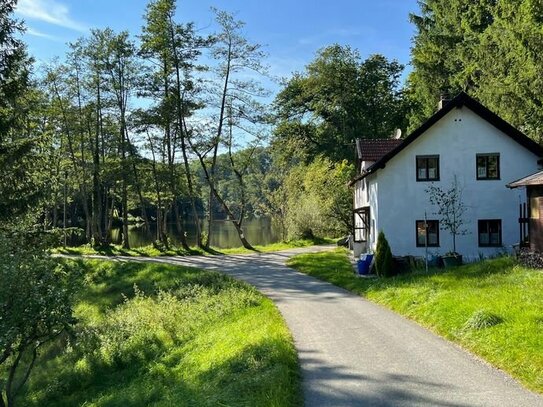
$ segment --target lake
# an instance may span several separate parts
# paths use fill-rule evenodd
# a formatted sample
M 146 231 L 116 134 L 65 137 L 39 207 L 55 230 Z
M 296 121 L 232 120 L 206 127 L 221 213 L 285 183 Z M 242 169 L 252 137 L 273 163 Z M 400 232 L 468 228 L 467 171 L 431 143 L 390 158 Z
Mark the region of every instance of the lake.
M 262 217 L 245 220 L 243 224 L 243 230 L 249 242 L 253 245 L 264 245 L 277 242 L 281 240 L 280 232 L 273 226 L 270 218 Z M 213 221 L 212 230 L 211 246 L 219 248 L 225 248 L 240 247 L 241 245 L 238 235 L 231 221 Z M 156 237 L 156 226 L 154 223 L 150 225 L 150 234 L 146 233 L 145 228 L 138 225 L 129 225 L 129 238 L 130 246 L 135 248 L 150 245 Z M 196 246 L 196 227 L 194 223 L 185 223 L 184 227 L 186 231 L 188 244 L 191 246 Z M 180 243 L 178 237 L 175 224 L 168 224 L 167 231 L 169 237 L 176 245 Z M 121 244 L 121 228 L 114 228 L 112 231 L 112 243 L 117 244 Z M 204 222 L 203 231 L 207 231 L 207 222 Z

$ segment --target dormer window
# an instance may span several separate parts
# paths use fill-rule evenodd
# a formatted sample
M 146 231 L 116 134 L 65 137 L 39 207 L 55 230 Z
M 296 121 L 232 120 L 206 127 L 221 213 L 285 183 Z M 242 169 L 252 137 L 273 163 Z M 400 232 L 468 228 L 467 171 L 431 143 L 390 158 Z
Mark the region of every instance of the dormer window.
M 416 181 L 439 181 L 439 155 L 427 155 L 423 156 L 416 156 Z
M 500 180 L 500 158 L 498 153 L 492 153 L 490 154 L 476 154 L 477 172 L 477 180 Z

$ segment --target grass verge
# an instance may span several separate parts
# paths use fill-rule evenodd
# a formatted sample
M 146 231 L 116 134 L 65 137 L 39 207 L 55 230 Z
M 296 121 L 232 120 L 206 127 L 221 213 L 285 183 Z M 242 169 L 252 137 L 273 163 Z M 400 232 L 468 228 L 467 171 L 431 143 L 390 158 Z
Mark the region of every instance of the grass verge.
M 188 251 L 178 247 L 172 247 L 167 250 L 162 250 L 150 245 L 142 247 L 130 249 L 125 249 L 118 245 L 111 245 L 98 247 L 94 247 L 90 245 L 83 245 L 76 247 L 68 247 L 64 248 L 60 247 L 52 249 L 51 252 L 57 254 L 80 255 L 128 256 L 133 257 L 183 256 L 194 255 L 225 254 L 249 254 L 255 252 L 242 247 L 223 249 L 213 247 L 207 252 L 198 248 L 192 248 Z M 313 239 L 303 239 L 284 242 L 273 243 L 268 245 L 258 245 L 254 246 L 256 252 L 268 252 L 284 250 L 315 245 L 332 244 L 336 242 L 336 239 L 328 238 L 315 238 Z
M 255 245 L 254 247 L 257 252 L 272 252 L 286 250 L 295 248 L 306 247 L 317 245 L 332 244 L 336 243 L 337 239 L 329 238 L 315 238 L 311 239 L 306 239 L 292 240 L 284 242 L 279 242 L 266 245 Z M 215 250 L 223 254 L 247 254 L 254 253 L 253 251 L 246 249 L 242 247 L 237 248 L 223 249 L 216 248 Z
M 174 256 L 202 255 L 206 254 L 203 250 L 196 248 L 192 248 L 188 251 L 182 248 L 176 247 L 172 247 L 169 249 L 159 249 L 151 245 L 129 249 L 125 249 L 120 245 L 93 246 L 88 244 L 75 247 L 58 247 L 50 250 L 51 252 L 57 254 L 80 255 L 92 255 L 115 256 L 144 257 Z
M 221 274 L 174 266 L 136 263 L 79 260 L 73 263 L 83 271 L 85 282 L 79 292 L 75 309 L 78 320 L 75 338 L 62 338 L 69 346 L 61 347 L 60 342 L 50 347 L 33 373 L 20 404 L 27 406 L 210 406 L 295 406 L 300 404 L 301 398 L 297 357 L 289 331 L 275 306 L 252 287 Z
M 355 276 L 345 250 L 298 255 L 290 259 L 288 264 L 295 269 L 344 288 L 385 306 L 415 321 L 476 354 L 518 379 L 530 389 L 543 393 L 543 272 L 524 268 L 516 264 L 514 259 L 506 257 L 485 261 L 448 270 L 432 270 L 427 274 L 423 271 L 398 276 L 386 279 L 362 279 Z

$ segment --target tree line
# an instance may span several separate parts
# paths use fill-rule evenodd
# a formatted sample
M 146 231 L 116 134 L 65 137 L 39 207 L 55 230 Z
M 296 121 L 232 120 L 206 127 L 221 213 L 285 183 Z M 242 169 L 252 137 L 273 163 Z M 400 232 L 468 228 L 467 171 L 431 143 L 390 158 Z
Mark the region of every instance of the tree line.
M 67 54 L 39 70 L 33 68 L 24 44 L 15 34 L 24 30 L 22 23 L 10 17 L 15 1 L 6 2 L 2 10 L 6 48 L 13 51 L 5 58 L 0 117 L 1 164 L 4 175 L 0 208 L 5 221 L 24 213 L 32 213 L 34 223 L 44 229 L 80 227 L 86 241 L 96 245 L 111 244 L 111 229 L 120 227 L 123 247 L 130 247 L 128 225 L 140 221 L 159 245 L 171 245 L 167 224 L 175 224 L 175 236 L 187 250 L 186 221 L 195 223 L 197 246 L 209 247 L 214 219 L 229 219 L 245 247 L 252 248 L 243 231 L 247 216 L 271 216 L 285 238 L 350 232 L 350 192 L 344 184 L 354 174 L 354 139 L 391 137 L 396 129 L 413 130 L 435 111 L 440 95 L 466 91 L 538 141 L 541 123 L 540 59 L 542 6 L 531 0 L 506 1 L 484 0 L 472 2 L 432 0 L 420 1 L 420 11 L 409 16 L 416 29 L 412 50 L 412 69 L 403 84 L 404 66 L 379 54 L 363 58 L 357 50 L 337 43 L 321 49 L 303 70 L 284 79 L 274 99 L 262 83 L 267 76 L 265 49 L 243 36 L 243 23 L 227 12 L 214 9 L 216 32 L 203 36 L 194 23 L 178 21 L 175 0 L 154 0 L 146 6 L 141 33 L 115 32 L 109 28 L 93 31 L 68 46 Z
M 185 223 L 189 218 L 197 223 L 197 245 L 205 247 L 210 245 L 212 229 L 204 230 L 202 219 L 228 218 L 233 223 L 244 246 L 252 247 L 243 232 L 243 221 L 249 216 L 270 215 L 281 231 L 282 238 L 337 235 L 351 231 L 351 192 L 346 186 L 354 171 L 354 138 L 387 138 L 398 129 L 414 129 L 435 111 L 441 95 L 466 91 L 537 141 L 541 141 L 543 48 L 543 4 L 537 0 L 419 0 L 420 10 L 409 17 L 416 28 L 412 50 L 411 70 L 403 84 L 404 66 L 381 55 L 363 56 L 349 46 L 333 45 L 321 49 L 305 69 L 285 79 L 273 101 L 259 78 L 266 74 L 264 49 L 243 36 L 243 23 L 228 13 L 214 9 L 217 31 L 211 35 L 201 35 L 194 22 L 178 22 L 175 0 L 152 0 L 145 9 L 143 30 L 135 36 L 109 29 L 95 30 L 72 44 L 64 57 L 38 71 L 21 38 L 25 25 L 13 16 L 17 0 L 3 0 L 0 4 L 0 282 L 0 406 L 14 406 L 46 344 L 71 331 L 75 322 L 71 304 L 80 276 L 65 263 L 52 258 L 46 249 L 60 242 L 49 231 L 65 226 L 82 228 L 86 241 L 96 245 L 109 244 L 113 225 L 121 226 L 124 246 L 129 247 L 128 226 L 136 218 L 148 227 L 155 222 L 155 245 L 170 246 L 167 224 L 173 221 L 180 244 L 187 249 Z

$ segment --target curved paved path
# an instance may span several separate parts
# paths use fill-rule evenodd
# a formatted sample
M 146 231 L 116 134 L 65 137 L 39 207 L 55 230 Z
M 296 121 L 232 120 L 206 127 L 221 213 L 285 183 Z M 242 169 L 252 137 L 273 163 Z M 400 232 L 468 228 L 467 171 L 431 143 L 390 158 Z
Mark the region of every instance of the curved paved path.
M 543 406 L 543 398 L 524 389 L 510 377 L 480 361 L 473 356 L 406 319 L 392 312 L 330 284 L 297 272 L 285 266 L 286 259 L 296 253 L 327 249 L 321 246 L 266 254 L 204 257 L 121 258 L 131 261 L 151 261 L 218 270 L 256 286 L 259 290 L 273 300 L 283 315 L 293 335 L 301 364 L 305 402 L 307 407 L 322 406 L 477 406 Z

